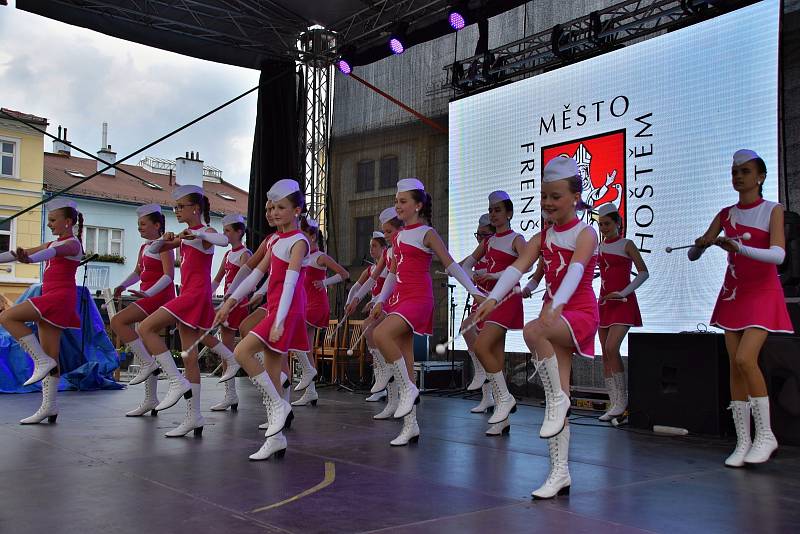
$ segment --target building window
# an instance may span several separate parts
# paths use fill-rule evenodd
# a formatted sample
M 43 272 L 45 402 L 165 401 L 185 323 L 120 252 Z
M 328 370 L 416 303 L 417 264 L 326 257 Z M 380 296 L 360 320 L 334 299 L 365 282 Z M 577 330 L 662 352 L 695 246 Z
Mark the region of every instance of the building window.
M 86 254 L 92 254 L 96 253 L 102 255 L 122 256 L 124 231 L 120 229 L 105 228 L 89 226 L 84 226 L 84 233 L 83 242 Z
M 373 191 L 375 188 L 375 169 L 374 160 L 363 160 L 358 163 L 357 168 L 357 175 L 356 192 L 360 192 Z
M 4 140 L 0 140 L 0 175 L 12 177 L 16 176 L 15 170 L 16 164 L 16 148 L 17 144 L 14 141 Z
M 354 264 L 359 265 L 362 260 L 372 261 L 369 257 L 369 250 L 371 237 L 374 230 L 374 219 L 371 215 L 367 217 L 359 217 L 355 218 L 356 238 L 356 255 Z
M 6 252 L 10 250 L 12 245 L 12 221 L 8 220 L 0 224 L 0 252 Z M 0 217 L 4 218 L 8 217 L 5 215 L 0 215 Z
M 386 156 L 380 159 L 380 187 L 383 189 L 395 188 L 398 180 L 398 160 L 397 156 Z

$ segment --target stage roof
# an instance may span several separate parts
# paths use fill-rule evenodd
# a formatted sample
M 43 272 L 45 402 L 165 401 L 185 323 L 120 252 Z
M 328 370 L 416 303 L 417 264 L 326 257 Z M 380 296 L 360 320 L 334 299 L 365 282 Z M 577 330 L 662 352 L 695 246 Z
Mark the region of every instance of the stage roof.
M 185 0 L 179 1 L 145 0 L 16 0 L 18 8 L 50 18 L 127 40 L 207 60 L 256 69 L 268 62 L 283 59 L 302 59 L 295 50 L 299 35 L 314 25 L 320 25 L 337 33 L 336 48 L 325 55 L 332 57 L 346 46 L 351 65 L 362 65 L 376 61 L 390 54 L 385 40 L 398 23 L 408 23 L 408 43 L 415 44 L 434 39 L 453 31 L 446 22 L 447 11 L 453 0 Z M 468 0 L 467 5 L 474 12 L 467 18 L 490 17 L 524 4 L 524 0 Z

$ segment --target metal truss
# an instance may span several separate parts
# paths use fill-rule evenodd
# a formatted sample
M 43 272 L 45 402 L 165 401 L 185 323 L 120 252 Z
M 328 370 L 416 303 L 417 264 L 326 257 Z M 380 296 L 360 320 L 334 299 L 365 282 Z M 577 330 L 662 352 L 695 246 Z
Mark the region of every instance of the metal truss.
M 484 90 L 511 81 L 550 70 L 574 62 L 589 58 L 623 46 L 629 42 L 657 32 L 677 29 L 750 4 L 754 0 L 732 0 L 724 3 L 724 9 L 716 5 L 722 3 L 703 0 L 627 0 L 602 10 L 596 11 L 552 28 L 454 63 L 446 69 L 448 73 L 446 87 L 453 88 L 462 95 Z

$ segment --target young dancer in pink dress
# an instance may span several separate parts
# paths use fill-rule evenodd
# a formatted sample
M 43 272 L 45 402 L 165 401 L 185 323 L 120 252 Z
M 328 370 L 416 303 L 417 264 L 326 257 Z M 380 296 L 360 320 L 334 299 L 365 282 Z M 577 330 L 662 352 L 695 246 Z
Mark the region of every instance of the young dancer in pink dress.
M 186 184 L 172 191 L 177 221 L 188 226 L 178 234 L 166 232 L 161 240 L 153 241 L 148 250 L 155 254 L 180 247 L 181 265 L 181 284 L 179 296 L 162 305 L 139 325 L 139 333 L 149 353 L 155 355 L 155 360 L 169 378 L 169 388 L 166 396 L 156 408 L 160 411 L 175 405 L 183 395 L 186 399 L 186 411 L 184 419 L 178 427 L 166 433 L 165 437 L 180 437 L 192 432 L 197 436 L 201 436 L 204 422 L 200 409 L 200 372 L 196 347 L 184 358 L 185 378 L 179 371 L 171 354 L 160 335 L 163 330 L 177 324 L 182 347 L 188 348 L 207 330 L 212 327 L 214 316 L 211 285 L 211 267 L 215 246 L 224 247 L 229 243 L 227 237 L 207 225 L 210 221 L 210 204 L 201 187 Z
M 486 318 L 495 308 L 498 302 L 518 284 L 523 273 L 529 270 L 541 255 L 547 287 L 544 305 L 539 318 L 526 324 L 523 333 L 527 344 L 537 355 L 535 363 L 542 381 L 546 398 L 545 416 L 540 431 L 540 437 L 549 439 L 550 472 L 544 484 L 532 493 L 533 498 L 546 499 L 569 491 L 571 480 L 568 468 L 568 452 L 570 433 L 567 418 L 570 405 L 569 384 L 573 352 L 588 357 L 594 357 L 594 338 L 598 330 L 599 318 L 596 298 L 591 285 L 596 262 L 597 236 L 594 230 L 578 218 L 576 212 L 588 208 L 581 199 L 582 184 L 577 163 L 571 158 L 559 156 L 550 160 L 543 169 L 541 206 L 544 215 L 553 223 L 530 240 L 518 259 L 505 270 L 486 301 L 479 309 L 476 315 L 478 319 Z
M 398 218 L 396 209 L 392 207 L 383 210 L 379 215 L 382 233 L 388 245 L 383 254 L 371 271 L 369 277 L 363 285 L 357 289 L 351 289 L 352 297 L 348 295 L 348 304 L 346 308 L 346 315 L 350 316 L 354 313 L 360 301 L 370 292 L 373 296 L 364 311 L 370 313 L 364 322 L 365 337 L 373 359 L 375 383 L 371 389 L 372 394 L 378 394 L 385 390 L 387 400 L 386 405 L 382 411 L 374 415 L 372 419 L 381 420 L 392 419 L 397 408 L 399 400 L 398 384 L 393 381 L 392 374 L 392 369 L 385 360 L 374 338 L 374 330 L 386 317 L 387 306 L 384 306 L 382 311 L 376 318 L 371 312 L 373 307 L 383 289 L 393 255 L 392 247 L 394 236 L 403 227 L 403 222 Z M 381 290 L 376 293 L 379 285 Z
M 260 263 L 236 289 L 217 313 L 216 322 L 223 323 L 228 315 L 255 287 L 269 270 L 266 311 L 264 318 L 237 345 L 234 352 L 238 362 L 261 392 L 268 419 L 265 442 L 260 450 L 250 456 L 250 460 L 265 460 L 273 456 L 283 456 L 287 447 L 287 441 L 282 432 L 287 422 L 293 417 L 291 405 L 278 391 L 282 389 L 281 372 L 282 361 L 288 351 L 310 351 L 305 324 L 306 299 L 303 282 L 303 262 L 308 255 L 310 247 L 305 235 L 299 230 L 298 219 L 304 206 L 304 196 L 295 180 L 285 179 L 275 183 L 268 193 L 268 197 L 272 200 L 274 221 L 278 229 L 278 237 Z M 264 353 L 262 365 L 256 356 L 260 351 Z
M 231 249 L 226 252 L 219 270 L 212 283 L 212 294 L 215 292 L 224 279 L 224 288 L 226 292 L 242 267 L 253 254 L 242 242 L 246 232 L 244 216 L 237 214 L 228 214 L 222 220 L 224 234 L 228 239 Z M 204 337 L 203 342 L 213 352 L 221 357 L 223 368 L 223 376 L 230 376 L 228 369 L 229 361 L 238 371 L 239 367 L 235 362 L 232 351 L 236 332 L 240 327 L 243 320 L 249 313 L 249 308 L 246 301 L 233 310 L 225 323 L 220 326 L 220 340 L 208 334 Z M 211 411 L 224 411 L 229 408 L 233 411 L 237 411 L 239 399 L 236 390 L 235 371 L 231 378 L 223 381 L 225 392 L 223 400 L 211 407 Z
M 80 239 L 73 234 L 73 226 L 78 225 L 78 236 L 82 234 L 83 218 L 74 201 L 63 198 L 54 199 L 45 205 L 47 212 L 47 226 L 58 239 L 29 249 L 20 248 L 0 254 L 0 263 L 8 263 L 16 260 L 22 263 L 46 262 L 43 274 L 41 295 L 12 306 L 0 313 L 0 323 L 17 341 L 34 362 L 33 374 L 23 385 L 29 385 L 42 381 L 42 404 L 34 414 L 20 421 L 21 424 L 36 424 L 46 419 L 51 423 L 56 421 L 58 414 L 56 397 L 60 380 L 59 359 L 61 331 L 66 328 L 80 329 L 81 323 L 76 311 L 77 297 L 75 273 L 83 255 Z M 27 322 L 36 322 L 39 337 L 27 326 Z
M 695 261 L 710 245 L 717 245 L 728 252 L 728 268 L 711 319 L 711 325 L 723 329 L 730 362 L 731 405 L 737 436 L 737 446 L 725 462 L 725 466 L 734 467 L 767 462 L 779 445 L 771 429 L 768 391 L 757 359 L 769 332 L 793 333 L 793 329 L 784 300 L 784 294 L 776 270 L 785 258 L 785 243 L 783 206 L 763 199 L 760 191 L 768 173 L 764 162 L 753 150 L 739 150 L 734 154 L 731 171 L 732 185 L 739 197 L 739 203 L 722 209 L 716 216 L 707 231 L 689 251 L 689 259 Z M 750 411 L 755 421 L 755 439 L 750 439 Z M 721 231 L 725 237 L 718 237 Z
M 349 278 L 349 272 L 324 252 L 324 240 L 317 221 L 307 217 L 303 217 L 300 222 L 300 228 L 305 235 L 311 247 L 311 251 L 304 264 L 305 271 L 304 288 L 307 300 L 306 307 L 306 324 L 309 346 L 312 350 L 317 329 L 327 329 L 330 316 L 330 306 L 327 288 Z M 294 391 L 304 390 L 303 395 L 291 404 L 295 406 L 316 405 L 318 398 L 313 379 L 317 374 L 317 370 L 310 360 L 308 352 L 293 352 L 302 369 L 301 379 Z M 328 268 L 334 272 L 333 276 L 327 277 Z
M 491 387 L 495 404 L 493 413 L 489 420 L 490 427 L 485 433 L 490 436 L 497 436 L 509 431 L 509 415 L 515 411 L 516 401 L 509 391 L 503 374 L 505 363 L 505 338 L 508 330 L 521 330 L 524 324 L 524 316 L 521 294 L 513 294 L 493 310 L 477 327 L 478 333 L 475 343 L 475 352 L 484 368 Z M 483 258 L 487 266 L 487 272 L 479 280 L 490 292 L 506 268 L 516 261 L 526 244 L 523 236 L 511 230 L 510 225 L 513 214 L 513 204 L 508 194 L 504 191 L 494 191 L 488 196 L 490 221 L 495 230 L 495 234 L 480 244 L 471 255 L 474 261 Z
M 399 388 L 399 402 L 393 418 L 403 418 L 403 428 L 400 435 L 390 443 L 394 446 L 402 446 L 418 439 L 419 429 L 416 419 L 416 406 L 420 393 L 410 378 L 413 374 L 413 334 L 432 336 L 432 325 L 434 301 L 430 267 L 433 255 L 437 256 L 448 273 L 463 285 L 470 293 L 479 297 L 483 296 L 460 265 L 453 260 L 439 235 L 428 223 L 431 219 L 432 199 L 424 189 L 424 185 L 416 178 L 398 180 L 395 208 L 398 217 L 404 224 L 403 229 L 394 236 L 393 259 L 383 288 L 370 315 L 377 319 L 383 311 L 384 303 L 388 304 L 387 316 L 375 330 L 374 339 L 388 365 L 393 368 L 393 377 Z M 381 382 L 374 385 L 378 390 L 387 387 L 389 376 L 381 376 Z
M 599 246 L 599 254 L 598 258 L 601 276 L 601 286 L 599 304 L 600 323 L 598 332 L 603 354 L 603 370 L 611 404 L 608 410 L 598 418 L 602 421 L 609 421 L 624 414 L 627 407 L 627 382 L 620 352 L 621 344 L 630 328 L 643 326 L 638 303 L 634 291 L 649 278 L 647 268 L 638 250 L 632 241 L 621 236 L 621 219 L 614 204 L 608 202 L 598 209 L 598 226 L 603 239 Z M 637 272 L 635 279 L 630 280 L 631 268 L 635 265 Z
M 124 290 L 139 282 L 139 290 L 128 290 L 139 299 L 116 314 L 110 321 L 110 326 L 120 340 L 126 343 L 140 364 L 138 374 L 129 382 L 129 386 L 145 382 L 145 397 L 138 407 L 126 413 L 127 417 L 137 417 L 149 412 L 154 416 L 158 414 L 156 407 L 159 403 L 157 392 L 158 375 L 160 371 L 157 364 L 134 329 L 135 324 L 141 322 L 149 315 L 175 297 L 174 278 L 175 253 L 171 250 L 154 253 L 148 250 L 153 242 L 165 233 L 165 219 L 159 204 L 150 204 L 137 207 L 138 227 L 141 237 L 146 240 L 140 248 L 134 271 L 114 289 L 114 298 L 119 298 Z

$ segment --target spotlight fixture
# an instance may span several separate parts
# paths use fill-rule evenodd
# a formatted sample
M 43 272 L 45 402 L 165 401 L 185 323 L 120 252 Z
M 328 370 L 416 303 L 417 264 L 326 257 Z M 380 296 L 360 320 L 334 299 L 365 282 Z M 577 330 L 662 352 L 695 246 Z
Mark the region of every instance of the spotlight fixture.
M 448 23 L 453 30 L 458 31 L 464 28 L 467 24 L 467 1 L 458 1 L 452 3 L 451 7 L 448 10 Z
M 338 69 L 342 74 L 346 75 L 350 75 L 352 71 L 352 68 L 348 61 L 341 57 L 336 63 Z
M 408 27 L 408 23 L 402 22 L 395 25 L 395 27 L 390 36 L 388 43 L 389 47 L 393 54 L 398 55 L 404 53 L 406 48 L 406 32 Z

